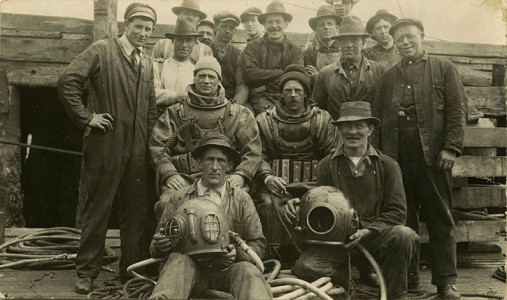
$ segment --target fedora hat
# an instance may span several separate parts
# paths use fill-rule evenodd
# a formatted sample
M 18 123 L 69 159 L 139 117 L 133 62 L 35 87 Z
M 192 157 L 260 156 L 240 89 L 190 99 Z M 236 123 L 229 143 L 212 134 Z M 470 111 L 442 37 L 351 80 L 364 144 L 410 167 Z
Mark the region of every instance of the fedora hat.
M 327 3 L 331 5 L 334 5 L 335 1 L 333 0 L 326 0 L 326 4 Z M 354 5 L 360 1 L 358 0 L 353 0 L 349 1 L 352 5 Z M 340 2 L 342 1 L 337 1 Z
M 200 10 L 200 6 L 198 2 L 198 0 L 183 0 L 180 6 L 176 6 L 172 8 L 173 13 L 177 15 L 179 15 L 183 9 L 186 9 L 194 11 L 198 13 L 201 19 L 201 20 L 206 18 L 207 14 Z
M 342 18 L 340 16 L 336 15 L 336 13 L 333 6 L 329 5 L 324 5 L 319 7 L 317 11 L 316 16 L 309 19 L 308 23 L 312 30 L 315 30 L 316 25 L 317 21 L 321 18 L 327 17 L 331 17 L 335 19 L 338 26 L 342 22 Z
M 339 30 L 337 35 L 332 37 L 333 39 L 337 39 L 341 37 L 350 36 L 370 37 L 370 34 L 366 33 L 363 26 L 361 21 L 358 17 L 354 16 L 348 16 L 344 18 L 340 25 Z
M 407 25 L 405 26 L 411 25 L 415 26 L 419 28 L 421 32 L 424 32 L 424 27 L 422 23 L 422 22 L 417 19 L 413 18 L 403 18 L 395 21 L 392 25 L 389 31 L 389 33 L 392 37 L 393 36 L 396 29 L 397 28 L 403 25 Z
M 341 123 L 365 120 L 369 121 L 375 125 L 379 125 L 380 121 L 378 118 L 372 117 L 371 111 L 371 107 L 370 103 L 361 101 L 354 101 L 352 102 L 346 102 L 341 105 L 340 110 L 340 115 L 338 119 L 332 122 L 332 124 L 337 125 Z
M 228 158 L 228 159 L 232 161 L 235 168 L 241 161 L 241 156 L 239 152 L 232 148 L 231 143 L 228 137 L 227 137 L 221 133 L 217 132 L 210 132 L 203 137 L 200 141 L 197 148 L 196 148 L 190 153 L 194 159 L 202 158 L 202 156 L 206 149 L 211 146 L 215 146 L 221 148 L 224 152 Z
M 292 15 L 286 12 L 285 9 L 284 5 L 280 2 L 276 1 L 272 1 L 267 7 L 265 13 L 259 15 L 258 18 L 259 23 L 264 24 L 267 16 L 270 15 L 277 14 L 282 15 L 285 20 L 289 22 L 293 19 Z
M 369 19 L 366 25 L 366 32 L 370 34 L 372 39 L 376 40 L 377 39 L 373 36 L 372 32 L 374 29 L 376 23 L 383 19 L 387 20 L 391 25 L 398 19 L 396 16 L 383 9 L 381 9 L 377 11 L 377 12 L 374 16 Z
M 198 34 L 195 28 L 190 25 L 187 21 L 183 20 L 178 20 L 172 33 L 167 33 L 166 32 L 165 37 L 169 39 L 173 39 L 175 37 L 194 37 L 198 38 L 203 36 L 202 34 Z

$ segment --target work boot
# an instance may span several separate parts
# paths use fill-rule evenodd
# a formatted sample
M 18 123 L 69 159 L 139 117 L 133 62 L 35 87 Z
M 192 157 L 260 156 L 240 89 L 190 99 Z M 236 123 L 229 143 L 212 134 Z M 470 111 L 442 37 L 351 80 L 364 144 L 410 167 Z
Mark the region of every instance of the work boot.
M 417 274 L 412 273 L 408 273 L 407 277 L 408 287 L 408 291 L 418 291 L 419 289 L 419 275 Z
M 377 287 L 380 285 L 379 280 L 376 274 L 372 271 L 363 271 L 361 272 L 360 273 L 360 281 L 368 286 Z
M 457 300 L 461 299 L 461 296 L 456 287 L 454 284 L 444 284 L 446 285 L 439 286 L 437 287 L 437 291 L 440 296 L 442 300 Z
M 93 290 L 93 286 L 94 278 L 90 277 L 82 277 L 76 282 L 75 287 L 75 292 L 79 294 L 88 294 Z

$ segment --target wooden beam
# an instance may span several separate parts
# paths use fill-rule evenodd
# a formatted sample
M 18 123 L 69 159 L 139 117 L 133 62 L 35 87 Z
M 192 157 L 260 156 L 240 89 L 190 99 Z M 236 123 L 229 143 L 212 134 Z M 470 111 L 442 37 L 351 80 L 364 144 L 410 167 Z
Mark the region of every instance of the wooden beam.
M 462 56 L 478 58 L 480 57 L 497 58 L 505 59 L 507 55 L 507 47 L 503 45 L 498 45 L 463 43 L 452 42 L 429 41 L 425 41 L 423 48 L 430 54 L 441 55 L 458 56 Z
M 465 92 L 468 99 L 468 106 L 471 107 L 475 106 L 478 110 L 489 116 L 506 116 L 506 91 L 505 87 L 473 87 L 465 86 Z
M 460 177 L 475 177 L 479 178 L 496 177 L 503 177 L 507 176 L 507 157 L 495 157 L 473 156 L 462 156 L 457 158 L 454 166 L 452 170 L 453 176 Z
M 500 241 L 500 234 L 505 233 L 506 221 L 504 220 L 500 220 L 498 221 L 459 221 L 455 227 L 456 241 L 459 242 L 496 242 Z M 420 223 L 420 243 L 428 243 L 429 239 L 426 223 Z
M 94 0 L 94 12 L 93 35 L 93 40 L 96 41 L 102 39 L 109 38 L 118 35 L 118 25 L 116 20 L 117 12 L 117 0 Z
M 2 30 L 6 29 L 19 30 L 46 31 L 76 33 L 91 33 L 93 24 L 92 20 L 87 20 L 75 18 L 65 17 L 46 16 L 22 14 L 2 13 L 0 15 L 2 26 Z
M 473 208 L 496 207 L 506 207 L 507 204 L 506 199 L 506 189 L 505 185 L 487 185 L 477 186 L 478 185 L 459 189 L 453 189 L 453 207 L 462 208 Z
M 456 64 L 456 66 L 460 75 L 462 82 L 464 86 L 488 87 L 492 85 L 492 71 L 484 71 L 475 69 L 473 65 Z
M 507 128 L 503 127 L 493 128 L 479 128 L 467 127 L 465 131 L 465 135 L 464 146 L 467 147 L 486 148 L 493 147 L 497 148 L 502 147 L 507 147 Z
M 492 85 L 495 86 L 504 86 L 505 78 L 505 65 L 503 64 L 495 64 L 497 65 L 493 65 L 493 72 Z

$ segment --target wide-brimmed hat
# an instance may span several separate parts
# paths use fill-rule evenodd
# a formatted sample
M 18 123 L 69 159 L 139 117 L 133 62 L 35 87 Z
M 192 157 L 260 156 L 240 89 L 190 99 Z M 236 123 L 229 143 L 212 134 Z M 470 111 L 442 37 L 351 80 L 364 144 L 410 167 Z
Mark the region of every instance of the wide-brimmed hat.
M 317 21 L 321 18 L 328 17 L 336 18 L 335 19 L 338 26 L 342 22 L 342 18 L 336 14 L 336 13 L 333 6 L 329 5 L 324 5 L 319 7 L 317 11 L 316 16 L 309 19 L 308 23 L 312 30 L 316 30 L 315 29 Z
M 372 39 L 376 40 L 375 36 L 372 33 L 374 29 L 376 23 L 378 23 L 381 19 L 385 19 L 386 20 L 392 25 L 398 18 L 394 15 L 383 9 L 381 9 L 377 11 L 377 12 L 374 16 L 369 19 L 366 25 L 366 32 L 370 33 Z
M 353 101 L 351 102 L 346 102 L 341 105 L 340 110 L 340 115 L 338 119 L 332 122 L 332 124 L 337 125 L 341 123 L 365 120 L 369 121 L 375 125 L 379 125 L 380 121 L 378 118 L 372 117 L 371 111 L 371 107 L 370 103 L 361 101 Z
M 213 21 L 217 24 L 221 22 L 225 22 L 228 21 L 233 22 L 238 27 L 241 22 L 239 16 L 238 16 L 234 13 L 226 10 L 216 13 L 213 17 Z
M 354 5 L 360 1 L 358 0 L 351 0 L 350 2 Z M 334 4 L 334 1 L 332 0 L 326 0 L 326 3 L 330 4 Z
M 399 19 L 393 24 L 392 25 L 389 31 L 389 33 L 392 37 L 396 28 L 397 28 L 404 25 L 413 25 L 417 27 L 422 31 L 420 32 L 424 32 L 424 27 L 422 23 L 422 22 L 417 19 L 413 18 L 401 18 L 403 19 Z
M 172 33 L 166 33 L 165 36 L 167 38 L 172 39 L 175 37 L 194 37 L 198 38 L 203 36 L 202 34 L 198 34 L 196 29 L 186 21 L 184 20 L 178 20 L 176 24 Z
M 149 5 L 148 4 L 138 3 L 137 2 L 130 4 L 126 9 L 124 15 L 124 19 L 127 20 L 133 17 L 145 17 L 151 19 L 155 24 L 157 20 L 157 15 L 155 10 Z
M 348 16 L 344 18 L 343 19 L 339 27 L 338 33 L 337 35 L 332 37 L 332 39 L 337 39 L 341 37 L 350 36 L 370 37 L 370 34 L 366 33 L 363 26 L 361 21 L 358 17 L 354 16 Z
M 225 153 L 228 159 L 232 161 L 235 167 L 240 164 L 241 160 L 241 156 L 239 152 L 232 148 L 231 143 L 228 137 L 227 137 L 221 133 L 217 132 L 210 132 L 203 137 L 200 141 L 197 148 L 196 148 L 190 153 L 194 159 L 202 158 L 203 153 L 208 147 L 213 146 L 220 147 Z
M 258 19 L 259 23 L 264 24 L 267 16 L 269 15 L 278 14 L 283 16 L 283 18 L 289 22 L 293 19 L 292 15 L 288 13 L 285 11 L 285 7 L 282 3 L 277 1 L 273 1 L 267 6 L 266 11 L 266 12 L 258 16 Z
M 255 7 L 252 7 L 248 8 L 244 11 L 241 13 L 240 18 L 241 22 L 244 22 L 246 17 L 254 16 L 257 17 L 262 14 L 262 12 L 260 8 Z
M 200 6 L 197 0 L 183 0 L 180 6 L 176 6 L 172 8 L 173 13 L 177 15 L 179 15 L 183 9 L 188 9 L 194 11 L 198 13 L 201 19 L 201 20 L 206 18 L 207 14 L 200 10 Z

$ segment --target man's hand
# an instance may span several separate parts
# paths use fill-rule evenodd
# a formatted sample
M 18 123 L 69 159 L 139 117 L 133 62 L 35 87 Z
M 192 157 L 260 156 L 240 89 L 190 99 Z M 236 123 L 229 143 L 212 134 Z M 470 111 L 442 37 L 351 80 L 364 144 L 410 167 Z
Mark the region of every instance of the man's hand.
M 437 160 L 437 167 L 438 167 L 443 170 L 450 170 L 454 165 L 454 163 L 456 159 L 456 152 L 452 150 L 447 149 L 443 149 L 439 154 Z
M 171 241 L 163 234 L 163 228 L 161 228 L 159 232 L 155 233 L 155 235 L 153 237 L 154 242 L 156 249 L 163 253 L 166 253 L 170 251 L 172 247 L 171 245 Z
M 218 257 L 217 258 L 215 261 L 216 264 L 224 267 L 225 268 L 229 267 L 235 260 L 236 258 L 236 249 L 233 244 L 229 244 L 227 247 L 227 249 L 228 253 L 222 254 Z
M 235 174 L 231 174 L 227 179 L 232 187 L 242 188 L 244 185 L 244 179 L 241 175 Z
M 366 238 L 370 235 L 372 234 L 372 230 L 367 228 L 365 228 L 357 231 L 352 235 L 348 238 L 351 242 L 346 245 L 347 248 L 355 247 L 360 241 Z
M 284 206 L 282 212 L 282 217 L 286 223 L 292 224 L 297 218 L 297 216 L 299 212 L 300 199 L 298 198 L 294 198 L 289 200 L 288 200 L 286 204 Z
M 307 67 L 306 65 L 306 70 L 308 71 L 309 75 L 314 75 L 318 73 L 319 72 L 316 68 L 316 67 L 312 65 L 308 65 Z
M 167 179 L 166 184 L 167 187 L 171 189 L 178 190 L 188 185 L 187 181 L 181 176 L 177 174 L 175 175 L 173 175 Z
M 92 120 L 86 125 L 92 128 L 96 128 L 100 129 L 104 132 L 108 132 L 113 130 L 113 128 L 112 124 L 113 120 L 112 116 L 107 113 L 104 113 L 100 114 L 93 114 Z
M 285 180 L 283 178 L 275 176 L 270 176 L 268 180 L 266 182 L 266 186 L 269 191 L 276 194 L 286 194 L 287 192 L 286 188 L 287 184 Z

